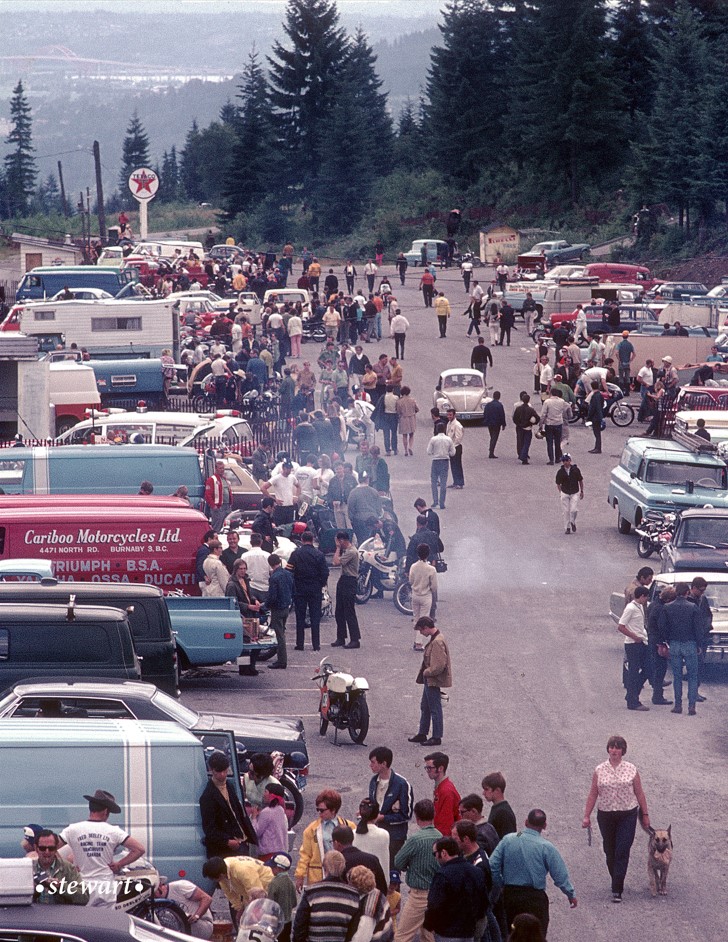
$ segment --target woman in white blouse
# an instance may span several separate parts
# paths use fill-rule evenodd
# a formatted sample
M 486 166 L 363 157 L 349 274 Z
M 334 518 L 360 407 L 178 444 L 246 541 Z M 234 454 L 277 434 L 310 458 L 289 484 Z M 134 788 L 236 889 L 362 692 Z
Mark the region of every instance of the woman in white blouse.
M 359 811 L 359 819 L 354 836 L 354 846 L 365 852 L 372 854 L 378 858 L 385 876 L 388 877 L 390 870 L 390 859 L 389 848 L 390 836 L 388 832 L 374 824 L 380 813 L 379 803 L 366 798 L 360 802 Z
M 611 736 L 607 744 L 608 760 L 598 765 L 594 772 L 591 787 L 587 798 L 582 828 L 591 827 L 591 815 L 595 805 L 597 806 L 597 821 L 602 836 L 607 865 L 612 881 L 612 898 L 615 903 L 621 902 L 630 853 L 634 839 L 638 814 L 644 831 L 649 829 L 649 818 L 646 799 L 638 771 L 632 763 L 622 761 L 627 749 L 626 740 L 620 736 Z

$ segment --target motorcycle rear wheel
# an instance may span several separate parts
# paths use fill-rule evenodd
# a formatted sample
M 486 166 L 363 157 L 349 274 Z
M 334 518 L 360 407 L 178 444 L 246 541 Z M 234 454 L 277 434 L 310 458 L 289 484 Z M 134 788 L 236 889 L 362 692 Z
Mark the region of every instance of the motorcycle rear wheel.
M 304 808 L 304 803 L 303 798 L 295 782 L 285 773 L 281 779 L 281 785 L 283 786 L 285 795 L 285 808 L 287 816 L 289 816 L 289 827 L 295 827 L 301 819 Z
M 348 727 L 350 736 L 354 743 L 359 744 L 363 744 L 369 729 L 369 709 L 364 695 L 363 694 L 351 703 L 349 714 L 349 723 Z
M 367 570 L 359 574 L 357 583 L 356 594 L 356 603 L 362 605 L 367 603 L 371 596 L 372 592 L 372 583 L 371 576 L 368 570 Z
M 648 537 L 641 537 L 638 544 L 638 555 L 642 558 L 649 558 L 655 550 L 652 540 Z
M 157 900 L 143 904 L 134 914 L 148 922 L 185 934 L 190 934 L 190 926 L 186 915 L 179 905 L 169 900 Z
M 407 578 L 398 583 L 394 591 L 393 600 L 396 608 L 403 614 L 410 616 L 413 614 L 411 586 Z

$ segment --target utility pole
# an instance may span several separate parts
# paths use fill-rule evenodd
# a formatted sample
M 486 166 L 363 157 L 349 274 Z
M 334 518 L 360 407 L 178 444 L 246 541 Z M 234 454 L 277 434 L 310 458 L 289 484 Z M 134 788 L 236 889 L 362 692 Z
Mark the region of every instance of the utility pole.
M 93 141 L 93 150 L 96 178 L 96 186 L 97 208 L 99 230 L 99 234 L 102 244 L 106 244 L 107 238 L 102 180 L 99 141 Z
M 68 204 L 66 198 L 62 167 L 60 159 L 57 163 L 58 168 L 59 182 L 61 197 L 62 209 L 64 217 L 67 218 L 69 214 L 68 209 Z
M 78 204 L 78 211 L 81 217 L 82 229 L 82 242 L 84 259 L 86 257 L 86 253 L 85 249 L 86 241 L 86 217 L 83 194 L 82 190 L 79 195 L 80 196 Z

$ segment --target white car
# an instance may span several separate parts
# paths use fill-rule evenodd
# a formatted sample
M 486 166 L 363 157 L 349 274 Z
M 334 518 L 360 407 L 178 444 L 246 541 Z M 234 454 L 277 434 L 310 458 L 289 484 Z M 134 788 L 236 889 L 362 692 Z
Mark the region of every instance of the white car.
M 228 299 L 222 298 L 214 292 L 206 289 L 198 289 L 200 290 L 180 291 L 171 293 L 168 297 L 168 300 L 173 303 L 179 301 L 205 301 L 209 303 L 214 310 L 228 313 L 231 304 L 234 303 L 234 299 Z
M 311 317 L 311 300 L 310 295 L 307 289 L 291 288 L 274 288 L 266 291 L 264 295 L 263 306 L 274 303 L 278 310 L 281 310 L 286 302 L 294 304 L 301 302 L 303 310 L 303 318 Z
M 433 395 L 433 404 L 444 417 L 446 411 L 451 408 L 455 408 L 457 420 L 482 420 L 484 405 L 492 399 L 488 396 L 483 374 L 476 370 L 464 368 L 455 368 L 442 371 Z
M 113 299 L 113 295 L 101 289 L 85 287 L 81 288 L 76 287 L 68 288 L 73 298 L 67 298 L 65 289 L 60 291 L 49 300 L 51 301 L 76 300 L 106 300 Z
M 56 440 L 58 444 L 158 444 L 193 445 L 202 438 L 222 439 L 232 443 L 253 442 L 253 433 L 247 421 L 229 410 L 222 410 L 214 414 L 162 412 L 127 412 L 123 410 L 108 409 L 98 411 L 93 418 L 79 422 Z

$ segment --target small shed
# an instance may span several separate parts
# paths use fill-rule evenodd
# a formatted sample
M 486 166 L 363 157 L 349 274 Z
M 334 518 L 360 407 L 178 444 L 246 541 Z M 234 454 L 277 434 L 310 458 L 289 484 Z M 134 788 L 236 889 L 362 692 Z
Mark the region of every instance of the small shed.
M 83 252 L 72 240 L 68 234 L 63 241 L 55 241 L 48 239 L 14 232 L 11 237 L 14 244 L 18 247 L 20 259 L 20 272 L 24 273 L 40 266 L 65 265 L 75 265 L 83 262 Z
M 520 251 L 521 232 L 513 227 L 502 224 L 497 224 L 479 232 L 479 239 L 480 259 L 485 264 L 491 264 L 499 254 L 503 257 L 504 261 L 514 263 Z

